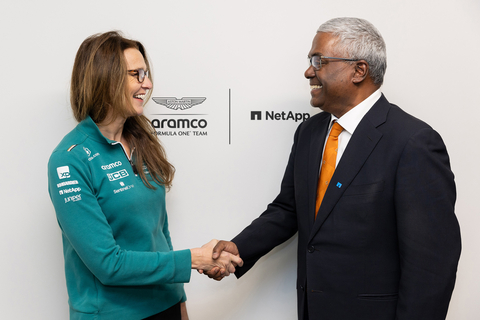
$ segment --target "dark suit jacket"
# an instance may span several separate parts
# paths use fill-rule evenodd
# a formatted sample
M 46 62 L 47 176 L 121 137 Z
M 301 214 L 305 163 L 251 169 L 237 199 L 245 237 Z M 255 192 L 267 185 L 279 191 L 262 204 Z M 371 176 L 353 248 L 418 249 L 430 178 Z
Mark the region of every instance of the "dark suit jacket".
M 237 270 L 237 278 L 248 271 L 260 257 L 298 232 L 298 274 L 297 283 L 299 319 L 303 319 L 306 307 L 311 319 L 334 320 L 436 320 L 445 319 L 456 276 L 456 270 L 461 248 L 459 227 L 454 211 L 456 193 L 453 174 L 450 169 L 448 154 L 441 138 L 431 127 L 391 104 L 382 96 L 358 125 L 337 167 L 315 221 L 314 216 L 317 184 L 322 151 L 331 114 L 324 112 L 314 116 L 298 127 L 279 195 L 268 207 L 266 211 L 234 239 L 245 265 Z

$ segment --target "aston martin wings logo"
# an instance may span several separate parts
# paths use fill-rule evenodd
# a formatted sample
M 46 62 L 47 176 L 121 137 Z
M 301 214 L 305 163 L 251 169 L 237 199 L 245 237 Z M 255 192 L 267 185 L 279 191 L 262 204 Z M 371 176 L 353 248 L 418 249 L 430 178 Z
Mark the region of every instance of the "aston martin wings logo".
M 170 109 L 175 110 L 185 110 L 191 108 L 196 105 L 203 103 L 206 99 L 205 97 L 184 97 L 180 99 L 178 99 L 175 97 L 153 97 L 152 99 L 158 104 L 164 105 L 165 106 Z

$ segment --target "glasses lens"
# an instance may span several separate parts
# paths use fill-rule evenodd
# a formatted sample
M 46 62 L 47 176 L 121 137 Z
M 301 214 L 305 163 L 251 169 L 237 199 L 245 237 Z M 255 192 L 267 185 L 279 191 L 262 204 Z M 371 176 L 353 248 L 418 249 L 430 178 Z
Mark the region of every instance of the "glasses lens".
M 149 76 L 149 72 L 144 70 L 145 69 L 137 69 L 133 70 L 128 70 L 128 73 L 132 76 L 137 78 L 138 82 L 143 83 L 145 78 Z
M 145 71 L 142 69 L 138 69 L 137 72 L 138 80 L 141 84 L 144 80 L 145 76 Z
M 315 56 L 312 56 L 311 61 L 311 65 L 317 70 L 319 70 L 321 67 L 321 57 L 317 55 L 313 55 Z

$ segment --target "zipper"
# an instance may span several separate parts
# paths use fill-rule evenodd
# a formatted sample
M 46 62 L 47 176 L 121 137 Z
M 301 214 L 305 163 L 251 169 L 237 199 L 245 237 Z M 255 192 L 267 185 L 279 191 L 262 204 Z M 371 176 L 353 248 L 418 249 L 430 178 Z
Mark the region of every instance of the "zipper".
M 121 144 L 120 145 L 127 159 L 130 164 L 135 175 L 136 176 L 138 175 L 138 171 L 135 165 L 131 159 L 133 155 L 135 148 L 132 149 L 130 156 L 129 157 L 122 143 L 120 142 L 114 142 L 110 144 L 113 145 Z

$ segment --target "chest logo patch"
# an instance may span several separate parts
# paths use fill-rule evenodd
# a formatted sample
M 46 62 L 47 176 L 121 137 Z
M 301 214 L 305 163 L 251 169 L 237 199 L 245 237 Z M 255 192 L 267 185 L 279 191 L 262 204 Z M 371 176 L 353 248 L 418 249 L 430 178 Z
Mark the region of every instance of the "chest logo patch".
M 109 181 L 115 181 L 126 177 L 129 176 L 128 172 L 124 169 L 121 170 L 116 172 L 111 173 L 107 173 L 107 178 L 108 176 Z

